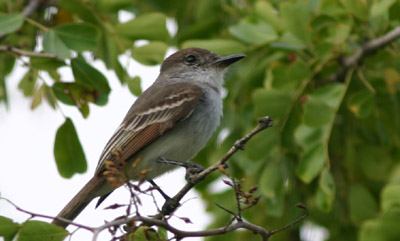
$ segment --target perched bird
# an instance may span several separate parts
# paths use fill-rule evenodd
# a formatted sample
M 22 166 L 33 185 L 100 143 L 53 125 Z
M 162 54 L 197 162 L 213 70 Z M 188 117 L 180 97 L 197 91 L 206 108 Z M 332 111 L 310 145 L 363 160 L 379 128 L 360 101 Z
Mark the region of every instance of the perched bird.
M 109 183 L 110 167 L 126 174 L 130 180 L 137 180 L 143 178 L 150 180 L 176 167 L 165 162 L 170 160 L 176 163 L 188 162 L 203 148 L 219 124 L 222 113 L 222 104 L 221 93 L 223 84 L 224 70 L 231 64 L 245 57 L 243 54 L 232 55 L 223 57 L 204 49 L 196 48 L 187 48 L 179 51 L 166 58 L 162 64 L 160 73 L 154 84 L 147 89 L 134 103 L 126 115 L 122 122 L 106 145 L 102 153 L 94 176 L 65 207 L 57 216 L 53 223 L 66 228 L 70 224 L 57 218 L 72 220 L 76 218 L 79 214 L 94 198 L 100 197 L 98 205 L 114 190 L 121 184 Z

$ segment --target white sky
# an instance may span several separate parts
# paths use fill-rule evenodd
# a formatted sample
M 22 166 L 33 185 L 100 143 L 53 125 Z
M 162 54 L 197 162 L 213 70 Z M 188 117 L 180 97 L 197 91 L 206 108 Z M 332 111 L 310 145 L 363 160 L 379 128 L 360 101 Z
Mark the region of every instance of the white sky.
M 107 71 L 101 62 L 97 61 L 93 65 L 106 75 L 112 89 L 108 104 L 102 108 L 91 104 L 89 119 L 83 119 L 77 108 L 61 105 L 62 111 L 67 116 L 71 117 L 74 123 L 88 160 L 88 171 L 82 175 L 76 175 L 69 179 L 64 179 L 58 174 L 53 155 L 53 148 L 56 130 L 65 120 L 60 111 L 54 111 L 45 102 L 34 111 L 30 110 L 31 99 L 23 97 L 22 92 L 16 88 L 26 69 L 19 64 L 11 76 L 7 78 L 10 107 L 8 112 L 4 105 L 0 105 L 0 195 L 12 201 L 21 207 L 32 212 L 55 216 L 92 176 L 96 167 L 99 156 L 104 146 L 122 120 L 135 98 L 126 87 L 121 86 L 114 73 Z M 129 192 L 124 188 L 119 188 L 96 210 L 94 206 L 96 202 L 92 202 L 75 221 L 90 226 L 99 226 L 106 220 L 110 221 L 114 218 L 123 214 L 124 210 L 102 210 L 103 208 L 115 203 L 127 203 L 129 199 Z M 211 221 L 211 217 L 205 214 L 205 208 L 195 192 L 191 192 L 183 200 L 190 200 L 177 212 L 177 216 L 189 217 L 194 224 L 185 224 L 182 220 L 175 218 L 171 222 L 186 230 L 198 230 L 203 228 Z M 155 181 L 170 195 L 174 195 L 185 183 L 183 169 L 165 175 Z M 146 88 L 154 81 L 158 74 L 160 67 L 145 67 L 131 60 L 129 67 L 130 76 L 138 75 L 142 77 L 142 87 Z M 4 201 L 0 201 L 0 215 L 8 217 L 19 222 L 24 222 L 29 216 L 19 212 Z M 74 234 L 72 240 L 89 240 L 92 236 L 90 232 L 82 230 Z M 149 214 L 155 214 L 154 206 L 151 200 L 146 200 L 143 208 Z M 66 67 L 62 71 L 63 79 L 72 79 L 72 75 Z M 98 240 L 108 240 L 108 232 L 104 231 Z M 75 230 L 70 225 L 69 230 Z M 193 238 L 187 240 L 201 240 Z M 160 197 L 160 206 L 163 202 Z

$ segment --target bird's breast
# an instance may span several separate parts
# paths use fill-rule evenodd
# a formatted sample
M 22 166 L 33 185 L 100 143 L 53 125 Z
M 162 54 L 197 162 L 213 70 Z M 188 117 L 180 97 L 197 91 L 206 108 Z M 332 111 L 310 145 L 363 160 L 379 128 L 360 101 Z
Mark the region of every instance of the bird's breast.
M 140 156 L 141 162 L 139 169 L 148 169 L 151 171 L 146 178 L 153 178 L 162 174 L 176 167 L 170 165 L 157 163 L 156 160 L 160 158 L 177 161 L 190 161 L 206 144 L 219 125 L 222 112 L 222 102 L 221 98 L 217 92 L 213 90 L 206 92 L 195 109 L 189 117 L 182 121 L 173 128 L 169 130 L 155 141 L 136 155 Z

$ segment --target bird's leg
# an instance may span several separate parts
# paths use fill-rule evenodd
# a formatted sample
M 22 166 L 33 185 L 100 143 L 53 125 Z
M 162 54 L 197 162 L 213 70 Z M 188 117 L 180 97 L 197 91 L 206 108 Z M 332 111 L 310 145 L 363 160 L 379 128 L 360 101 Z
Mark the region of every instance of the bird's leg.
M 201 173 L 204 169 L 200 164 L 191 162 L 186 162 L 170 160 L 165 159 L 161 157 L 157 159 L 156 162 L 161 163 L 172 165 L 175 165 L 184 167 L 186 169 L 186 173 L 185 178 L 189 183 L 194 183 L 194 179 L 197 175 L 197 174 Z
M 146 180 L 163 196 L 163 198 L 167 201 L 171 199 L 157 184 L 156 184 L 151 178 L 150 180 Z

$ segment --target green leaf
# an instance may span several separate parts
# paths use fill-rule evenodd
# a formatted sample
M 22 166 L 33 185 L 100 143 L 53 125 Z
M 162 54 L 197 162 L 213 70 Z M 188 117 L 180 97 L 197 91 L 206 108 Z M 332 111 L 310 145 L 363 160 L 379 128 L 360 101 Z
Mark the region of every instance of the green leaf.
M 306 151 L 317 144 L 318 143 L 322 143 L 324 140 L 327 131 L 327 127 L 323 127 L 317 128 L 308 126 L 304 124 L 300 124 L 296 129 L 294 135 L 295 138 L 298 144 Z
M 344 84 L 331 84 L 324 87 L 320 88 L 316 90 L 312 93 L 313 97 L 317 98 L 322 101 L 326 103 L 329 107 L 334 108 L 335 108 L 340 104 L 341 98 L 342 93 L 344 89 Z
M 56 82 L 52 87 L 52 89 L 57 99 L 63 103 L 67 105 L 75 105 L 75 101 L 74 100 L 71 96 L 71 94 L 70 87 L 75 84 L 74 83 L 70 83 Z
M 273 89 L 278 89 L 290 93 L 292 93 L 297 90 L 300 84 L 305 80 L 309 79 L 311 75 L 311 71 L 308 65 L 302 60 L 298 59 L 293 63 L 289 65 L 280 65 L 272 67 L 272 76 L 266 84 L 272 86 Z
M 167 41 L 169 38 L 169 34 L 166 27 L 166 16 L 160 13 L 150 13 L 138 16 L 132 20 L 125 23 L 120 24 L 116 26 L 116 31 L 118 34 L 131 40 L 136 40 L 141 39 L 152 40 Z
M 263 1 L 257 1 L 255 5 L 255 10 L 256 14 L 266 22 L 272 26 L 276 31 L 284 31 L 285 29 L 285 25 L 280 17 L 279 18 L 278 12 L 269 2 Z
M 30 62 L 32 66 L 39 70 L 43 70 L 52 71 L 60 67 L 65 65 L 65 62 L 55 59 L 51 58 L 35 57 L 30 57 Z
M 255 112 L 254 110 L 254 115 L 258 117 L 261 116 L 271 116 L 275 123 L 279 119 L 288 107 L 291 101 L 291 95 L 282 91 L 274 90 L 257 89 L 253 92 L 252 97 L 254 104 Z
M 162 240 L 158 240 L 161 241 L 168 240 L 167 234 L 167 230 L 166 229 L 162 227 L 158 227 L 157 229 L 158 237 Z
M 279 40 L 270 44 L 271 48 L 279 48 L 289 50 L 301 50 L 306 48 L 307 47 L 302 40 L 298 38 L 291 33 L 289 32 L 285 32 L 279 39 Z
M 99 23 L 98 22 L 95 15 L 95 11 L 93 11 L 93 7 L 86 1 L 76 0 L 59 0 L 58 2 L 60 6 L 61 7 L 71 13 L 77 14 L 82 20 L 95 24 Z
M 207 49 L 216 53 L 220 55 L 227 55 L 240 53 L 244 52 L 246 47 L 242 43 L 235 40 L 229 39 L 207 39 L 203 40 L 197 39 L 199 40 L 189 40 L 184 42 L 181 47 L 184 48 L 189 48 L 194 47 Z
M 325 168 L 322 172 L 319 181 L 319 186 L 317 190 L 316 200 L 317 206 L 318 204 L 319 209 L 325 212 L 329 212 L 331 210 L 332 206 L 335 196 L 335 183 L 333 177 L 327 168 Z
M 349 200 L 350 218 L 354 223 L 359 225 L 364 221 L 373 217 L 374 217 L 377 212 L 378 207 L 376 202 L 369 190 L 360 184 L 353 184 L 349 190 Z
M 53 54 L 62 59 L 69 58 L 71 55 L 70 49 L 66 46 L 62 40 L 58 37 L 55 31 L 51 30 L 48 30 L 44 35 L 43 40 L 43 46 L 44 50 L 48 53 Z
M 163 62 L 166 52 L 168 48 L 168 45 L 163 42 L 155 41 L 154 42 L 150 42 L 149 44 L 138 47 L 134 47 L 132 51 L 132 56 L 135 60 L 144 65 L 148 65 L 150 66 L 160 64 Z
M 32 100 L 31 106 L 31 110 L 33 110 L 37 108 L 41 103 L 44 95 L 45 86 L 43 83 L 42 85 L 34 94 Z
M 69 48 L 78 52 L 81 52 L 87 50 L 94 50 L 97 46 L 100 37 L 100 33 L 97 27 L 91 24 L 85 23 L 76 23 L 72 24 L 64 25 L 54 28 L 53 30 L 57 37 Z
M 18 30 L 22 26 L 24 21 L 24 17 L 20 14 L 0 14 L 0 35 L 3 35 L 11 33 Z
M 356 153 L 356 163 L 357 167 L 361 172 L 363 174 L 370 180 L 377 181 L 387 181 L 389 177 L 388 173 L 390 173 L 392 166 L 392 158 L 389 153 L 388 149 L 383 146 L 377 146 L 370 144 L 368 145 L 366 144 L 362 146 L 358 146 Z
M 296 169 L 296 173 L 299 178 L 304 182 L 306 183 L 310 183 L 316 176 L 318 176 L 324 166 L 326 165 L 327 161 L 327 154 L 325 153 L 325 149 L 323 143 L 319 143 L 305 152 L 305 153 L 302 157 Z
M 34 69 L 29 69 L 23 77 L 20 82 L 18 86 L 18 89 L 22 90 L 25 97 L 32 96 L 34 93 L 36 85 L 36 83 L 38 75 L 38 71 Z
M 400 15 L 398 14 L 400 10 L 400 2 L 398 1 L 396 1 L 395 4 L 392 5 L 389 10 L 389 19 L 392 20 L 400 20 Z
M 99 12 L 110 13 L 117 12 L 122 9 L 128 7 L 132 5 L 134 3 L 130 0 L 97 0 L 95 3 L 95 7 Z
M 86 85 L 92 88 L 96 91 L 98 96 L 95 96 L 94 104 L 101 105 L 105 105 L 108 100 L 108 96 L 111 90 L 107 80 L 103 74 L 93 67 L 85 62 L 82 58 L 75 58 L 71 60 L 71 65 L 74 77 L 76 82 Z
M 20 231 L 18 235 L 18 241 L 62 241 L 68 234 L 68 232 L 62 228 L 55 225 L 44 222 L 38 221 L 26 221 L 22 226 Z
M 353 114 L 359 118 L 364 118 L 370 115 L 372 112 L 374 108 L 374 95 L 371 91 L 367 90 L 363 90 L 352 94 L 349 98 L 348 103 L 348 108 Z
M 284 180 L 278 164 L 273 161 L 270 161 L 264 169 L 261 175 L 260 182 L 259 180 L 260 190 L 265 197 L 272 199 L 277 197 L 279 193 L 281 193 L 283 189 Z
M 381 209 L 383 212 L 387 212 L 391 211 L 396 212 L 400 212 L 400 184 L 388 184 L 390 185 L 386 185 L 382 191 L 381 198 Z
M 119 61 L 118 56 L 122 53 L 131 48 L 134 44 L 130 41 L 122 38 L 115 33 L 115 26 L 110 23 L 102 23 L 101 34 L 101 39 L 99 45 L 98 52 L 99 58 L 103 59 L 105 64 L 108 69 L 113 69 L 119 80 L 120 80 L 121 84 L 125 83 L 129 76 L 126 72 Z
M 56 109 L 56 106 L 57 102 L 56 97 L 52 88 L 46 85 L 43 86 L 45 86 L 44 89 L 44 96 L 49 105 L 54 109 Z
M 266 214 L 267 212 L 268 216 L 275 217 L 282 217 L 283 211 L 284 213 L 284 209 L 285 199 L 284 201 L 285 196 L 283 191 L 279 191 L 281 192 L 277 192 L 276 196 L 273 198 L 266 198 Z
M 300 1 L 296 3 L 292 3 L 286 2 L 281 4 L 280 11 L 281 9 L 281 16 L 285 24 L 287 29 L 294 35 L 303 41 L 307 45 L 311 43 L 312 39 L 312 31 L 310 23 L 312 16 L 312 12 L 308 3 Z
M 14 222 L 10 219 L 2 216 L 0 216 L 0 237 L 3 237 L 5 241 L 12 241 L 17 233 L 17 232 L 19 228 L 20 224 Z
M 249 141 L 245 149 L 245 153 L 248 158 L 255 161 L 267 158 L 272 151 L 278 147 L 277 144 L 279 141 L 279 135 L 278 128 L 272 128 L 267 131 L 262 132 L 255 136 L 250 140 Z
M 85 155 L 74 126 L 72 120 L 67 117 L 63 125 L 61 125 L 57 131 L 56 136 L 54 147 L 54 154 L 58 170 L 61 176 L 65 178 L 70 178 L 76 173 L 82 173 L 86 172 L 87 168 L 87 163 Z
M 368 11 L 366 3 L 366 1 L 362 0 L 341 0 L 341 1 L 345 8 L 350 14 L 354 15 L 362 20 L 367 20 L 368 16 Z
M 319 99 L 312 96 L 308 96 L 306 102 L 304 106 L 304 123 L 309 126 L 312 127 L 321 127 L 329 122 L 333 113 L 334 110 L 324 102 Z
M 329 31 L 329 37 L 325 40 L 329 43 L 331 43 L 337 45 L 343 44 L 348 38 L 350 34 L 351 30 L 351 28 L 349 25 L 341 23 L 338 24 L 333 26 L 330 26 Z
M 386 214 L 379 218 L 378 219 L 368 220 L 364 222 L 360 231 L 359 238 L 360 241 L 374 241 L 378 240 L 391 241 L 400 240 L 400 228 L 399 230 L 400 216 L 395 212 Z
M 127 80 L 127 84 L 130 91 L 133 95 L 138 96 L 142 93 L 141 84 L 141 78 L 138 76 L 133 77 L 135 78 L 130 78 Z
M 397 1 L 395 0 L 381 0 L 379 1 L 374 1 L 370 10 L 370 14 L 371 18 L 379 17 L 384 15 L 388 13 L 389 8 Z
M 99 97 L 98 92 L 89 86 L 81 83 L 73 83 L 57 82 L 51 87 L 54 93 L 58 100 L 67 105 L 74 105 L 78 107 L 84 118 L 86 118 L 89 113 L 88 102 L 94 102 Z
M 313 95 L 308 95 L 304 107 L 304 124 L 314 127 L 320 127 L 328 123 L 331 119 L 335 109 L 340 102 L 342 98 L 343 84 L 332 84 L 316 90 L 311 94 Z
M 246 43 L 251 44 L 261 44 L 271 42 L 277 39 L 277 34 L 271 26 L 266 23 L 262 21 L 258 21 L 252 22 L 248 20 L 241 20 L 238 24 L 233 26 L 229 28 L 230 33 L 237 38 Z
M 385 68 L 384 73 L 384 78 L 386 83 L 387 89 L 390 94 L 396 94 L 399 90 L 398 91 L 398 86 L 400 83 L 400 73 L 394 68 Z
M 129 235 L 129 240 L 140 241 L 160 241 L 160 239 L 157 232 L 152 228 L 142 226 L 138 228 L 135 231 Z

